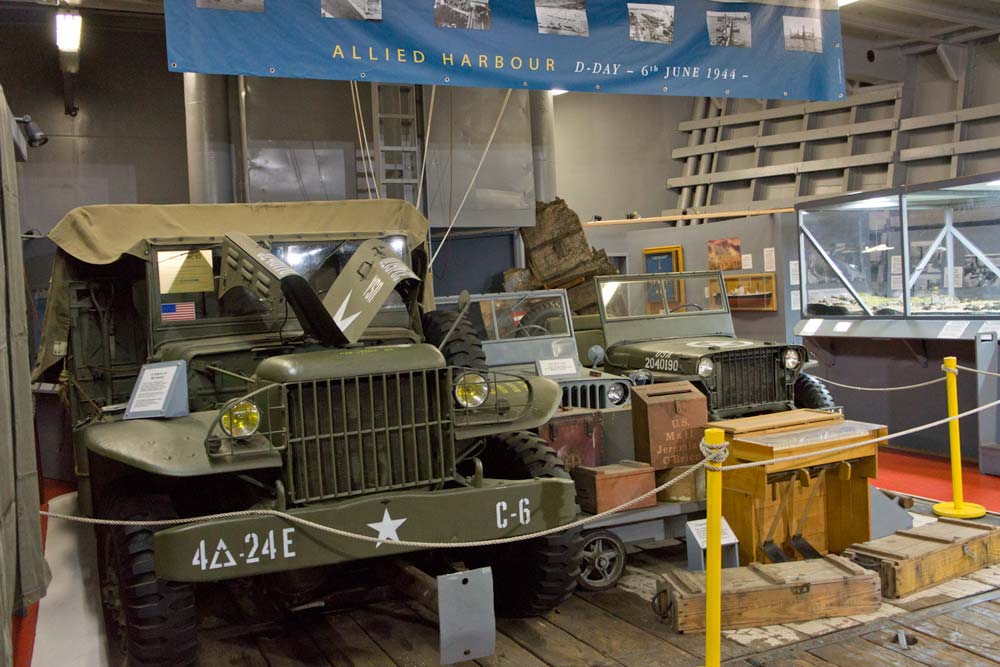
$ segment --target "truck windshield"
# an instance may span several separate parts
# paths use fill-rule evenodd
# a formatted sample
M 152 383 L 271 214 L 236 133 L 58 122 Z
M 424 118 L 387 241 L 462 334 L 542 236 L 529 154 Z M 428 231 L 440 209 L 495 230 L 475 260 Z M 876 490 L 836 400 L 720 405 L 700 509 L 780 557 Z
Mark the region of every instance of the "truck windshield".
M 728 309 L 726 300 L 723 296 L 722 282 L 719 275 L 707 275 L 664 274 L 617 278 L 599 282 L 600 296 L 607 320 L 623 319 L 652 318 L 668 316 L 724 312 Z
M 154 252 L 155 277 L 157 284 L 155 310 L 159 315 L 159 324 L 164 326 L 179 325 L 206 320 L 219 321 L 235 318 L 239 321 L 256 320 L 284 323 L 295 320 L 292 312 L 269 312 L 257 298 L 244 288 L 231 289 L 221 299 L 217 293 L 221 268 L 221 244 L 207 244 L 198 247 L 160 248 Z M 365 239 L 277 242 L 272 244 L 271 252 L 302 275 L 322 298 Z M 410 263 L 405 237 L 393 236 L 383 239 L 404 262 Z M 393 291 L 383 306 L 383 312 L 403 312 L 405 325 L 405 305 L 398 293 Z
M 541 296 L 529 296 L 523 295 L 475 297 L 467 316 L 468 321 L 476 328 L 483 341 L 495 341 L 555 336 L 569 336 L 569 328 L 568 319 L 560 296 L 545 295 Z M 445 306 L 452 309 L 458 306 Z

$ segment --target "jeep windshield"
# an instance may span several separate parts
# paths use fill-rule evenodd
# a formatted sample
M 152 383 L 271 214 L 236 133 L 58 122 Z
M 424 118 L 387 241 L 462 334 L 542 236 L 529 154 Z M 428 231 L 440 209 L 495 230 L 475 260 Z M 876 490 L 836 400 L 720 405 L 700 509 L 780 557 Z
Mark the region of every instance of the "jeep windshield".
M 220 299 L 218 291 L 222 260 L 221 243 L 207 243 L 203 245 L 156 246 L 152 254 L 151 289 L 153 325 L 156 329 L 191 327 L 199 324 L 230 325 L 237 330 L 296 327 L 295 314 L 287 307 L 274 312 L 269 311 L 260 300 L 247 289 L 239 287 L 230 290 Z M 270 251 L 306 279 L 321 299 L 365 239 L 321 239 L 317 240 L 284 240 L 272 242 Z M 392 291 L 375 321 L 375 325 L 409 327 L 409 314 L 398 292 Z M 383 239 L 404 262 L 410 263 L 405 236 L 391 236 Z
M 616 320 L 643 319 L 729 312 L 727 301 L 723 296 L 721 274 L 652 274 L 643 276 L 621 277 L 599 281 L 599 294 L 605 319 L 609 321 Z

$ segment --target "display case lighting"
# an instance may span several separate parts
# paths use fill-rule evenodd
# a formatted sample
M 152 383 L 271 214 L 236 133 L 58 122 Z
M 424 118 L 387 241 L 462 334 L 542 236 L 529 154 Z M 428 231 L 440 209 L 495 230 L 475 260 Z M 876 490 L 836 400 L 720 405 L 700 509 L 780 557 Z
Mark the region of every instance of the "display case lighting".
M 78 53 L 80 48 L 82 28 L 82 17 L 77 11 L 65 9 L 61 9 L 56 16 L 56 38 L 57 46 L 60 52 L 69 53 Z

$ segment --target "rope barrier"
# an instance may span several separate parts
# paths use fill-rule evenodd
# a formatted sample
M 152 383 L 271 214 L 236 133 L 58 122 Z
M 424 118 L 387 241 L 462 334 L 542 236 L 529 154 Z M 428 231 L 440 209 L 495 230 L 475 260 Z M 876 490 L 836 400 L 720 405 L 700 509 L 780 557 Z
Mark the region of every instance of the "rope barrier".
M 793 462 L 814 457 L 818 454 L 833 454 L 910 435 L 943 425 L 1000 406 L 1000 400 L 996 400 L 968 411 L 895 433 L 821 451 L 725 466 L 721 465 L 728 457 L 729 442 L 711 446 L 702 440 L 699 447 L 704 459 L 676 477 L 629 501 L 607 511 L 579 519 L 569 524 L 533 533 L 499 539 L 462 542 L 426 542 L 402 540 L 380 540 L 376 537 L 358 534 L 317 523 L 279 510 L 257 509 L 215 514 L 205 516 L 152 521 L 128 521 L 85 517 L 42 511 L 41 515 L 48 518 L 92 525 L 146 527 L 163 527 L 194 524 L 217 520 L 263 516 L 280 518 L 307 528 L 341 537 L 372 543 L 386 543 L 415 548 L 474 548 L 521 542 L 582 527 L 622 511 L 665 490 L 689 477 L 702 468 L 718 472 L 727 472 Z M 959 367 L 962 370 L 1000 377 L 1000 374 Z
M 892 392 L 910 390 L 929 386 L 944 382 L 946 378 L 942 377 L 932 380 L 916 384 L 904 386 L 880 388 L 863 387 L 841 384 L 826 378 L 818 378 L 824 383 L 835 387 L 864 392 Z

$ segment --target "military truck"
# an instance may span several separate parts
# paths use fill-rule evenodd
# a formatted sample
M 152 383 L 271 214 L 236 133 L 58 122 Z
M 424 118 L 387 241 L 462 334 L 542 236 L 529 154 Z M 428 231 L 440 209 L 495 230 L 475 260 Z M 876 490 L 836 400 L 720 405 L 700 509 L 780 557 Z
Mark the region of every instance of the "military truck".
M 193 517 L 251 509 L 273 509 L 377 540 L 377 544 L 318 531 L 277 516 L 241 516 L 162 528 L 131 525 L 99 530 L 104 607 L 130 665 L 191 665 L 197 656 L 195 584 L 246 577 L 291 608 L 323 594 L 344 564 L 375 563 L 421 552 L 393 541 L 455 543 L 529 534 L 570 523 L 576 514 L 574 487 L 557 455 L 529 430 L 549 420 L 560 402 L 559 386 L 549 379 L 487 371 L 480 342 L 467 322 L 435 308 L 428 273 L 428 221 L 404 201 L 238 205 L 96 206 L 72 210 L 49 235 L 57 247 L 36 377 L 60 382 L 70 415 L 81 509 L 90 516 L 138 522 Z M 496 612 L 523 617 L 549 611 L 573 594 L 581 557 L 579 533 L 565 532 L 518 543 L 444 554 L 471 567 L 492 566 Z
M 636 385 L 683 380 L 692 382 L 707 396 L 710 419 L 718 420 L 800 408 L 832 409 L 835 405 L 830 393 L 820 380 L 802 371 L 811 362 L 804 346 L 775 342 L 753 341 L 736 336 L 721 272 L 709 271 L 595 277 L 600 313 L 600 342 L 595 343 L 595 329 L 582 318 L 574 321 L 579 345 L 588 345 L 588 357 L 594 366 L 603 364 L 604 371 L 629 377 Z

